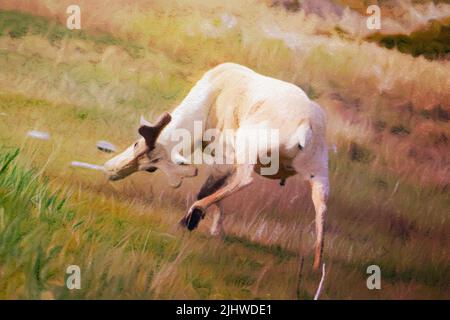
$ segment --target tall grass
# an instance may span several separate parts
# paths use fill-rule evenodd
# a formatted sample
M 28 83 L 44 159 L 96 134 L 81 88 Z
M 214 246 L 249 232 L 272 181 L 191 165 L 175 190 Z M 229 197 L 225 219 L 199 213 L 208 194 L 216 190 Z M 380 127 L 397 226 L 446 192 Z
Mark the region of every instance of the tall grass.
M 14 162 L 19 152 L 18 148 L 7 152 L 3 148 L 0 157 L 0 212 L 1 216 L 0 249 L 0 270 L 2 277 L 1 286 L 2 298 L 11 297 L 18 297 L 22 294 L 26 294 L 30 298 L 39 298 L 43 283 L 47 281 L 52 271 L 48 269 L 48 261 L 52 259 L 61 251 L 62 247 L 50 244 L 50 226 L 57 227 L 72 213 L 63 207 L 66 199 L 50 191 L 47 183 L 39 178 L 34 170 L 25 170 L 16 166 Z

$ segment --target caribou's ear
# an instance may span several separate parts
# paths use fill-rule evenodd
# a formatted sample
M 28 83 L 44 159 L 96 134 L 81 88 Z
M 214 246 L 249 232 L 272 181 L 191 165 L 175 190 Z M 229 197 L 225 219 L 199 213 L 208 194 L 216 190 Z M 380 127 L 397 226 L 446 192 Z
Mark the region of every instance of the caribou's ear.
M 140 126 L 152 126 L 152 124 L 148 121 L 141 115 L 140 120 Z
M 171 117 L 169 113 L 165 112 L 158 118 L 155 124 L 152 124 L 147 121 L 141 116 L 140 122 L 140 126 L 138 130 L 139 134 L 144 137 L 144 138 L 148 147 L 153 147 L 159 135 L 166 125 L 171 121 Z

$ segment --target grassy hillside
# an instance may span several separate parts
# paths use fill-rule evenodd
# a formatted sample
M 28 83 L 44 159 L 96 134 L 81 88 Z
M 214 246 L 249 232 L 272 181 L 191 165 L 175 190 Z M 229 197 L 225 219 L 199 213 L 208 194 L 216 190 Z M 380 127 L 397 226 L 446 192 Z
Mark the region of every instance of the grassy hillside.
M 99 173 L 69 167 L 72 160 L 102 163 L 110 157 L 94 148 L 96 140 L 106 139 L 123 148 L 134 139 L 139 115 L 154 116 L 175 106 L 204 71 L 220 62 L 231 61 L 243 63 L 264 73 L 296 83 L 328 110 L 330 143 L 337 145 L 337 153 L 331 153 L 330 168 L 332 189 L 325 255 L 328 273 L 322 298 L 344 299 L 353 298 L 448 298 L 448 190 L 448 161 L 449 63 L 408 56 L 368 43 L 345 39 L 338 33 L 324 36 L 289 23 L 300 17 L 307 26 L 311 18 L 295 16 L 262 5 L 237 7 L 232 3 L 218 11 L 193 1 L 179 7 L 157 2 L 150 7 L 139 2 L 134 6 L 123 0 L 120 12 L 113 6 L 101 9 L 93 8 L 85 13 L 82 32 L 70 32 L 57 21 L 17 11 L 0 11 L 0 208 L 0 298 L 268 298 L 308 299 L 313 296 L 320 277 L 312 272 L 313 208 L 305 185 L 293 179 L 283 189 L 275 182 L 265 181 L 226 202 L 226 238 L 212 239 L 208 234 L 209 219 L 203 221 L 198 231 L 190 234 L 178 229 L 176 224 L 192 202 L 201 182 L 201 177 L 187 181 L 180 190 L 169 190 L 160 174 L 138 174 L 125 181 L 110 183 Z M 65 286 L 65 268 L 72 264 L 80 265 L 82 273 L 82 290 L 68 291 Z M 377 263 L 382 269 L 382 291 L 369 291 L 366 287 L 366 267 Z M 46 7 L 46 1 L 37 1 L 32 11 L 41 15 L 64 17 L 63 2 Z M 32 129 L 48 131 L 52 135 L 50 141 L 37 141 L 25 136 Z M 261 33 L 261 25 L 241 17 L 244 13 L 266 23 L 276 21 L 281 30 L 271 26 L 268 33 Z

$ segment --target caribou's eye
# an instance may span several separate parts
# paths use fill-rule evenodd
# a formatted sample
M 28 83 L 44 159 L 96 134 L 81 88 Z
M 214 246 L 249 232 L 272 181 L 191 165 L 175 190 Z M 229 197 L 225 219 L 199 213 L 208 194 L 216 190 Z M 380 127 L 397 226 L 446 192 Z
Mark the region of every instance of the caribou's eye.
M 138 144 L 138 143 L 137 141 L 134 145 L 135 150 L 136 148 Z

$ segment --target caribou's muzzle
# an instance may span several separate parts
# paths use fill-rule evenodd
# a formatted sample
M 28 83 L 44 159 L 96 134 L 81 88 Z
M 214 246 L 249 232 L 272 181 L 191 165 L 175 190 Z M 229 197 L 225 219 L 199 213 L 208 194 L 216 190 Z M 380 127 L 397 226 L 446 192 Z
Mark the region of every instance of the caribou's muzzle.
M 116 181 L 124 178 L 128 176 L 137 170 L 137 166 L 133 162 L 131 157 L 124 157 L 122 153 L 121 155 L 115 157 L 115 158 L 111 159 L 104 164 L 105 173 L 110 181 Z

